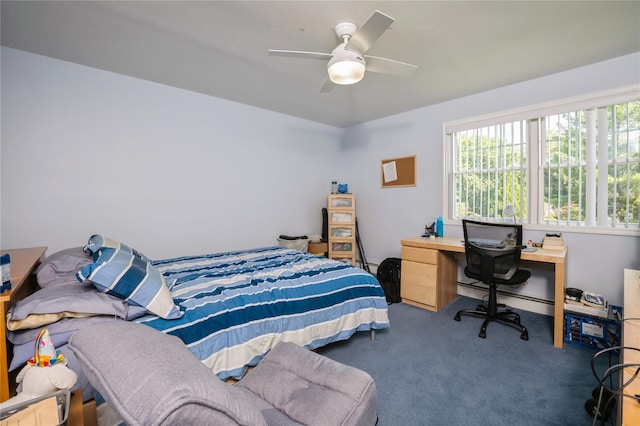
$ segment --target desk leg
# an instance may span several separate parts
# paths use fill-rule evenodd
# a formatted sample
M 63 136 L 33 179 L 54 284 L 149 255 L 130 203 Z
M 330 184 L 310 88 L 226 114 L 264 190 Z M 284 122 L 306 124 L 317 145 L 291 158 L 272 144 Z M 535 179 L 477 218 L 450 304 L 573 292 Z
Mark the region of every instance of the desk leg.
M 557 263 L 555 266 L 555 291 L 554 314 L 554 347 L 558 348 L 562 348 L 564 335 L 563 329 L 564 323 L 564 304 L 565 282 L 565 267 L 564 263 Z
M 7 349 L 5 313 L 7 312 L 9 303 L 7 296 L 6 300 L 0 300 L 0 402 L 3 402 L 10 398 L 10 391 L 8 369 L 8 347 Z
M 84 426 L 83 411 L 83 402 L 82 391 L 83 390 L 79 389 L 71 392 L 71 397 L 69 410 L 67 422 L 67 426 Z

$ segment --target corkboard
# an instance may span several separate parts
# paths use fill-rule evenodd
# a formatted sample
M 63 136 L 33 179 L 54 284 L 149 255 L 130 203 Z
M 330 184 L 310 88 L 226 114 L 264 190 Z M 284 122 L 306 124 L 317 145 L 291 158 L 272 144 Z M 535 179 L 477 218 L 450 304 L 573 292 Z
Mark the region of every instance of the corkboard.
M 381 184 L 383 188 L 396 187 L 416 186 L 416 156 L 404 157 L 381 160 Z

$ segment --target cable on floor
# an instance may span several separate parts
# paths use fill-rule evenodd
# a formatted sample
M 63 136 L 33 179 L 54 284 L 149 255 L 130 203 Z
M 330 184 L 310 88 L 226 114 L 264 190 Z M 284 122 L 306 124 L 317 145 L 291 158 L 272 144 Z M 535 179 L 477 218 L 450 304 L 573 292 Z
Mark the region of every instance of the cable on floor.
M 608 420 L 613 426 L 613 418 L 611 415 L 614 411 L 616 401 L 625 397 L 634 399 L 640 404 L 640 396 L 636 395 L 625 394 L 624 389 L 640 375 L 640 364 L 636 363 L 620 364 L 612 364 L 612 356 L 617 356 L 620 350 L 625 350 L 640 351 L 638 348 L 621 346 L 614 346 L 602 350 L 593 355 L 591 362 L 591 368 L 594 375 L 598 381 L 598 386 L 592 392 L 592 399 L 585 401 L 585 408 L 589 414 L 593 419 L 592 425 L 595 426 L 600 419 L 600 425 L 605 425 Z M 625 368 L 631 368 L 635 370 L 631 377 L 618 387 L 614 389 L 614 376 L 619 375 Z M 597 371 L 596 362 L 600 356 L 608 356 L 608 366 L 601 378 Z

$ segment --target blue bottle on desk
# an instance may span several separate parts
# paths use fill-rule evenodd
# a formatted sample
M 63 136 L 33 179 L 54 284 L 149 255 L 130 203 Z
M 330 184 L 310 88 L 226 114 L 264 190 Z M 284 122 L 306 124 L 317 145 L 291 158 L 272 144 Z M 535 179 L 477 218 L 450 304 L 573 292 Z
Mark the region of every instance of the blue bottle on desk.
M 438 217 L 436 221 L 436 227 L 435 234 L 436 232 L 436 237 L 443 237 L 444 235 L 444 228 L 443 221 L 442 217 Z
M 0 284 L 0 293 L 11 289 L 11 283 L 10 260 L 10 256 L 8 253 L 0 256 L 0 270 L 2 281 Z

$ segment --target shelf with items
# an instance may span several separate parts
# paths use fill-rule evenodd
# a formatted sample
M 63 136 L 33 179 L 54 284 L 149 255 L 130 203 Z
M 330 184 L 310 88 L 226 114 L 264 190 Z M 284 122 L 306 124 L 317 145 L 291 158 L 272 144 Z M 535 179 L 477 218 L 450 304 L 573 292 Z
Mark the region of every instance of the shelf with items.
M 356 227 L 353 225 L 347 226 L 343 226 L 337 225 L 339 226 L 333 226 L 331 229 L 331 237 L 334 238 L 351 238 L 353 237 L 355 233 L 354 228 Z
M 346 263 L 355 264 L 356 237 L 355 226 L 356 215 L 355 214 L 355 196 L 351 194 L 330 194 L 327 203 L 328 208 L 327 212 L 328 218 L 328 254 L 329 258 L 346 262 Z
M 343 241 L 337 240 L 333 240 L 331 244 L 331 251 L 335 254 L 338 252 L 343 253 L 347 253 L 352 254 L 350 253 L 354 252 L 353 242 L 349 240 Z
M 353 195 L 333 194 L 329 196 L 329 209 L 346 209 L 355 210 L 355 199 Z
M 610 305 L 608 310 L 608 314 L 606 318 L 579 313 L 565 311 L 565 336 L 564 341 L 568 343 L 580 346 L 592 348 L 599 350 L 620 345 L 621 339 L 621 327 L 622 307 Z

